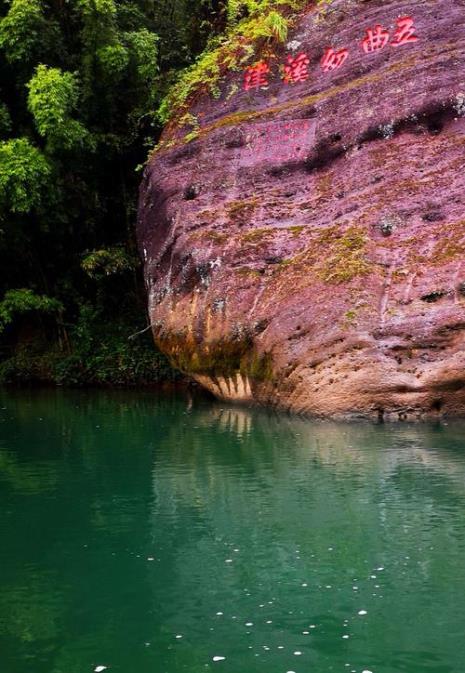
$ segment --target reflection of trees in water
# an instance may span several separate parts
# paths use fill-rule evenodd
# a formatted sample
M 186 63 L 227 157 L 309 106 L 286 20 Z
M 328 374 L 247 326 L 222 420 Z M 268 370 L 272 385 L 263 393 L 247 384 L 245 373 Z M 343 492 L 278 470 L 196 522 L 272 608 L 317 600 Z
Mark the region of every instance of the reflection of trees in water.
M 1 395 L 0 486 L 0 529 L 3 535 L 0 550 L 1 583 L 0 604 L 0 647 L 3 671 L 16 670 L 18 660 L 34 655 L 34 673 L 75 673 L 91 669 L 92 653 L 115 648 L 115 640 L 124 650 L 128 632 L 134 628 L 134 602 L 142 611 L 151 604 L 145 567 L 133 559 L 151 542 L 148 524 L 152 494 L 150 481 L 152 456 L 149 448 L 156 430 L 161 435 L 162 421 L 183 405 L 168 396 L 158 401 L 153 395 L 143 395 L 50 391 L 6 393 Z
M 0 594 L 0 632 L 3 637 L 7 634 L 22 641 L 27 644 L 32 644 L 37 640 L 51 640 L 56 639 L 61 629 L 61 625 L 64 610 L 61 599 L 61 587 L 54 583 L 53 579 L 31 568 L 26 581 L 12 585 L 3 582 Z

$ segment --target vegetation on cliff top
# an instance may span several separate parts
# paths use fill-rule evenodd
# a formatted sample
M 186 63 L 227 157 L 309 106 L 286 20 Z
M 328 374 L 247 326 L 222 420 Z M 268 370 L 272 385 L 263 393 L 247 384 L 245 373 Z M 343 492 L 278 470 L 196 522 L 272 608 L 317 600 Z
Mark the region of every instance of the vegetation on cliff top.
M 176 84 L 172 87 L 160 106 L 159 112 L 160 120 L 165 124 L 174 120 L 179 124 L 183 123 L 189 107 L 196 95 L 207 92 L 215 96 L 220 94 L 219 86 L 222 76 L 252 61 L 259 53 L 263 54 L 265 48 L 286 40 L 294 12 L 309 4 L 308 0 L 226 0 L 223 7 L 224 29 L 221 34 L 212 36 L 203 52 L 192 66 L 183 73 Z

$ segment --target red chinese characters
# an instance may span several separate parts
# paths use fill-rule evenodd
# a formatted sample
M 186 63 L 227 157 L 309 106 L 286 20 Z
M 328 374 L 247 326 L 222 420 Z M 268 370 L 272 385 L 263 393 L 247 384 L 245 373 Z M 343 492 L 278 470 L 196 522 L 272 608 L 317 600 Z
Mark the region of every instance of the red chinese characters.
M 392 46 L 396 47 L 413 42 L 417 42 L 418 38 L 415 34 L 414 21 L 411 17 L 402 17 L 397 20 L 397 29 L 395 33 L 391 42 Z
M 359 44 L 364 52 L 369 55 L 384 50 L 387 46 L 398 47 L 419 41 L 415 31 L 414 20 L 411 16 L 402 16 L 396 19 L 396 26 L 392 32 L 380 24 L 367 28 L 364 37 Z M 307 81 L 310 77 L 309 67 L 310 59 L 306 53 L 302 52 L 295 56 L 289 54 L 283 67 L 282 79 L 287 84 L 295 84 Z M 244 75 L 244 90 L 266 88 L 269 84 L 270 66 L 263 60 L 247 68 Z M 320 61 L 320 67 L 324 73 L 329 73 L 341 68 L 349 56 L 349 49 L 343 48 L 336 50 L 331 47 L 326 48 Z
M 247 68 L 244 78 L 244 90 L 248 91 L 249 90 L 268 86 L 268 76 L 270 69 L 268 65 L 264 62 L 259 62 L 254 65 Z
M 389 31 L 385 30 L 381 25 L 377 24 L 374 28 L 368 28 L 366 31 L 366 35 L 361 44 L 364 51 L 367 54 L 382 50 L 388 44 L 390 37 Z
M 333 48 L 327 48 L 321 60 L 321 66 L 324 72 L 327 72 L 335 70 L 342 66 L 348 57 L 349 53 L 347 49 L 342 49 L 336 52 Z
M 283 78 L 285 83 L 297 83 L 306 81 L 309 77 L 308 66 L 310 61 L 307 55 L 301 52 L 298 56 L 294 57 L 290 55 L 287 58 L 287 63 L 284 67 L 284 76 Z
M 390 41 L 390 35 L 388 30 L 384 29 L 381 25 L 377 24 L 374 28 L 367 28 L 365 37 L 361 43 L 363 50 L 368 54 L 384 49 Z M 413 18 L 405 16 L 397 19 L 396 24 L 396 30 L 390 43 L 392 47 L 396 47 L 413 42 L 417 42 L 418 38 L 415 34 L 414 22 Z

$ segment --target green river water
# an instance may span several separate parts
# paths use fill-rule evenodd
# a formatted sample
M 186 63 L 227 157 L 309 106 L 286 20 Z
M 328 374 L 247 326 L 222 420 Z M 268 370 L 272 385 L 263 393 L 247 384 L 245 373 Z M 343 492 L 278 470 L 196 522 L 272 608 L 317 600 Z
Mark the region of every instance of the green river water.
M 465 424 L 409 425 L 333 424 L 229 406 L 180 394 L 48 392 L 0 392 L 0 673 L 90 673 L 107 669 L 110 673 L 346 673 L 464 673 L 465 665 Z

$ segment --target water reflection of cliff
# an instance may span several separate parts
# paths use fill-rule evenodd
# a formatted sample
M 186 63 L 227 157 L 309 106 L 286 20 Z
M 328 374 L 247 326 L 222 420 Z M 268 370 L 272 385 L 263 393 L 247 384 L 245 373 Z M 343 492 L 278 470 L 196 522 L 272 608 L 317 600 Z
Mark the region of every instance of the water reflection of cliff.
M 194 404 L 188 416 L 174 424 L 154 454 L 153 474 L 154 500 L 152 522 L 155 539 L 160 539 L 160 555 L 170 557 L 163 574 L 153 581 L 153 595 L 171 597 L 182 606 L 182 615 L 163 607 L 163 622 L 173 632 L 182 627 L 193 642 L 203 642 L 205 651 L 229 640 L 234 651 L 245 636 L 229 622 L 224 629 L 210 618 L 218 608 L 255 623 L 262 616 L 258 604 L 272 605 L 267 616 L 279 622 L 281 631 L 275 636 L 299 649 L 306 646 L 295 636 L 310 623 L 325 624 L 325 637 L 312 639 L 312 662 L 314 670 L 329 670 L 329 665 L 343 669 L 347 654 L 340 646 L 342 618 L 366 607 L 371 616 L 369 630 L 357 632 L 358 626 L 350 624 L 351 633 L 357 633 L 360 652 L 352 651 L 351 660 L 359 658 L 359 671 L 368 659 L 375 662 L 379 671 L 426 670 L 412 667 L 412 652 L 422 652 L 426 660 L 437 660 L 431 671 L 453 671 L 442 662 L 463 659 L 464 648 L 456 643 L 456 624 L 463 623 L 462 608 L 453 600 L 465 587 L 465 571 L 456 567 L 450 572 L 451 559 L 462 558 L 464 543 L 465 478 L 462 426 L 385 426 L 320 423 L 268 412 L 216 405 L 198 409 Z M 272 635 L 256 625 L 257 643 L 273 645 Z M 260 668 L 250 659 L 244 669 L 253 673 Z M 441 613 L 440 637 L 437 625 L 437 612 Z
M 219 486 L 227 489 L 227 482 L 236 480 L 239 476 L 258 480 L 262 486 L 272 489 L 280 476 L 292 479 L 302 487 L 316 470 L 326 469 L 333 474 L 335 479 L 342 477 L 352 483 L 365 482 L 365 486 L 398 481 L 407 471 L 410 479 L 423 481 L 427 475 L 431 480 L 431 496 L 441 499 L 442 495 L 433 487 L 439 480 L 446 492 L 461 498 L 465 481 L 464 424 L 434 425 L 394 424 L 386 425 L 312 422 L 307 419 L 254 409 L 211 405 L 194 411 L 182 428 L 177 427 L 165 438 L 166 448 L 161 445 L 155 461 L 154 486 L 159 496 L 157 501 L 194 499 L 198 504 L 208 495 L 209 490 Z M 157 477 L 168 454 L 179 468 L 167 494 L 162 495 L 163 481 Z M 221 466 L 232 469 L 228 472 L 222 471 Z

